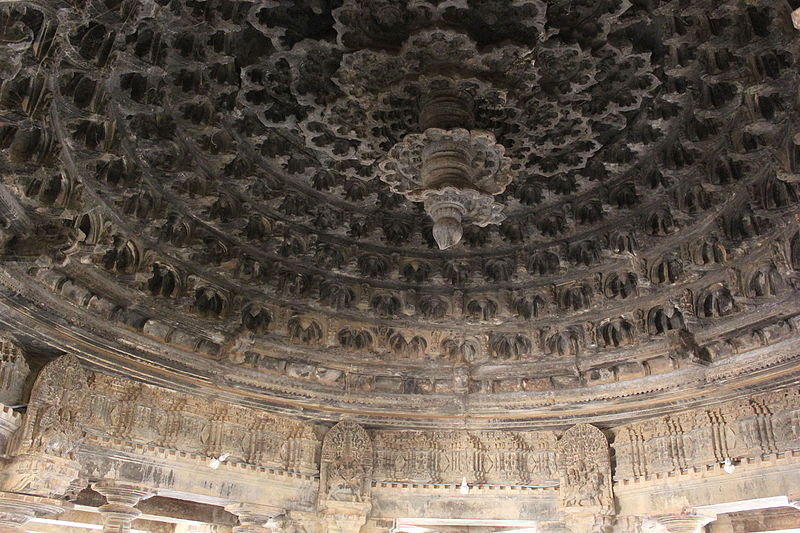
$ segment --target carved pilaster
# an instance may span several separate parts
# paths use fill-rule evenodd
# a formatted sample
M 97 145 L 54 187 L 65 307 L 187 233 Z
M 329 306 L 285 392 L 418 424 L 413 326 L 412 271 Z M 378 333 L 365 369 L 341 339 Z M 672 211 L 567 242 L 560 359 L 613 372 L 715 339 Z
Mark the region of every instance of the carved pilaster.
M 709 523 L 715 520 L 716 516 L 712 515 L 688 512 L 679 514 L 663 515 L 653 518 L 654 521 L 664 527 L 670 533 L 700 533 L 702 528 Z
M 70 508 L 71 504 L 62 501 L 28 495 L 0 492 L 0 533 L 24 533 L 24 525 L 36 516 L 56 515 Z
M 283 509 L 275 507 L 243 503 L 236 503 L 225 506 L 225 510 L 237 516 L 240 524 L 232 529 L 232 533 L 273 533 L 273 531 L 268 525 L 271 519 L 284 513 Z
M 132 521 L 142 514 L 135 506 L 139 501 L 149 498 L 155 494 L 153 490 L 145 486 L 108 480 L 93 483 L 92 488 L 106 498 L 107 503 L 98 508 L 103 520 L 105 533 L 130 533 Z
M 0 336 L 0 403 L 10 406 L 19 404 L 22 396 L 25 381 L 30 371 L 22 351 L 12 340 Z

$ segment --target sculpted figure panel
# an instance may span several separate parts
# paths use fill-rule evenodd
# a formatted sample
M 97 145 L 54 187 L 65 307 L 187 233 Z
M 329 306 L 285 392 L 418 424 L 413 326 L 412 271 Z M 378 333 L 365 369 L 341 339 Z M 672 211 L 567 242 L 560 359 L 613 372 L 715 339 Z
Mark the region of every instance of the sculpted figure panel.
M 320 469 L 320 499 L 348 502 L 362 502 L 368 499 L 373 467 L 373 446 L 370 437 L 362 427 L 352 421 L 343 421 L 334 426 L 326 435 L 323 442 Z
M 50 497 L 63 495 L 79 476 L 79 466 L 76 460 L 76 454 L 85 437 L 83 425 L 79 419 L 90 379 L 75 355 L 65 355 L 46 365 L 40 373 L 32 389 L 29 403 L 21 426 L 11 438 L 7 453 L 12 458 L 0 476 L 0 490 Z
M 606 511 L 613 511 L 613 499 L 611 477 L 611 466 L 608 442 L 604 434 L 596 427 L 586 424 L 579 424 L 566 431 L 559 442 L 559 465 L 561 485 L 562 504 L 568 508 L 591 508 Z

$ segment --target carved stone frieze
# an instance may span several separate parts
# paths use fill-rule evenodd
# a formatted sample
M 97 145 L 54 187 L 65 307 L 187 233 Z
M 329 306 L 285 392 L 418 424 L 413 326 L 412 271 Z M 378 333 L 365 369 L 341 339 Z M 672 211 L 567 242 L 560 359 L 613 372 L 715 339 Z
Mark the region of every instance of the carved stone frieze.
M 792 387 L 724 403 L 713 408 L 703 408 L 655 418 L 615 428 L 614 446 L 616 461 L 615 479 L 623 480 L 706 465 L 724 463 L 726 459 L 753 457 L 796 449 L 800 443 L 800 388 Z
M 218 402 L 210 402 L 193 395 L 178 393 L 97 373 L 93 379 L 81 411 L 81 420 L 87 432 L 99 435 L 107 435 L 145 445 L 156 445 L 192 453 L 216 457 L 227 453 L 231 460 L 272 468 L 278 468 L 306 474 L 317 472 L 316 458 L 320 444 L 313 428 L 305 423 Z
M 558 483 L 556 436 L 551 432 L 501 431 L 435 431 L 383 431 L 372 432 L 375 453 L 374 480 L 381 482 L 460 483 L 464 477 L 471 483 L 504 484 L 515 484 L 520 483 L 538 486 L 552 486 Z

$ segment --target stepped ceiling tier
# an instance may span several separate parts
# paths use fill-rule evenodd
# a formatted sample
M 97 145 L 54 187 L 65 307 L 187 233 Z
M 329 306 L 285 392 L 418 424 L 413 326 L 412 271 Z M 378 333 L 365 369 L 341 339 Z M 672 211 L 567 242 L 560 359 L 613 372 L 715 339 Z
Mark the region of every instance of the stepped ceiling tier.
M 782 0 L 552 0 L 374 0 L 86 0 L 73 3 L 43 0 L 2 4 L 0 34 L 7 51 L 0 66 L 2 243 L 0 320 L 38 351 L 70 350 L 93 367 L 152 383 L 320 420 L 348 415 L 368 425 L 424 427 L 545 427 L 584 421 L 606 424 L 733 397 L 796 380 L 800 354 L 800 146 L 798 78 L 800 43 Z

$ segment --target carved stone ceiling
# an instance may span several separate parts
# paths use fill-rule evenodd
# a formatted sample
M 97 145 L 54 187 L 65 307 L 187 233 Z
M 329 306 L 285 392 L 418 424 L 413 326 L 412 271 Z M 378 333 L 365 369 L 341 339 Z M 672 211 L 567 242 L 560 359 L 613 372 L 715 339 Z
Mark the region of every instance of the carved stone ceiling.
M 799 41 L 784 0 L 495 0 L 91 0 L 68 2 L 39 0 L 0 3 L 2 54 L 0 102 L 3 236 L 1 320 L 24 337 L 81 355 L 89 364 L 178 388 L 206 387 L 233 400 L 325 418 L 347 410 L 371 424 L 451 425 L 553 425 L 569 419 L 619 420 L 671 405 L 724 397 L 790 377 L 797 364 L 800 299 L 798 61 Z M 464 224 L 461 242 L 442 251 L 435 245 L 431 219 L 409 191 L 430 137 L 457 147 L 494 203 L 494 225 Z

